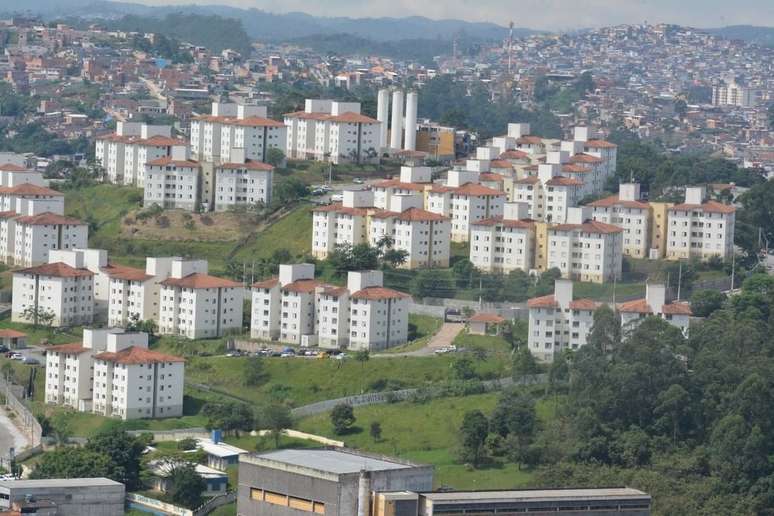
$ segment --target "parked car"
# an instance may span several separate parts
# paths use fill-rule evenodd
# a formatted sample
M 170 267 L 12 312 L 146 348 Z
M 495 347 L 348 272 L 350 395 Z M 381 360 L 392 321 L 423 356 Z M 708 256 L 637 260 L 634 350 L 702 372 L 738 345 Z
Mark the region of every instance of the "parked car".
M 364 182 L 365 181 L 361 178 L 357 177 L 353 179 L 353 183 L 356 184 L 363 184 Z
M 34 357 L 26 356 L 21 359 L 22 363 L 29 365 L 40 365 L 40 361 Z
M 13 360 L 23 360 L 24 358 L 24 356 L 20 353 L 15 352 L 11 354 L 10 358 Z
M 9 350 L 9 348 L 3 345 L 0 345 L 0 353 L 7 353 Z

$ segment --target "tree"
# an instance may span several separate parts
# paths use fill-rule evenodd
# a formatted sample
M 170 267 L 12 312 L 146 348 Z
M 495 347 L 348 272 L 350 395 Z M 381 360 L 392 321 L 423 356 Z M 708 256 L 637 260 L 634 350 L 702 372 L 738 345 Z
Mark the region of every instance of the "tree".
M 710 441 L 710 465 L 723 481 L 728 483 L 732 489 L 746 489 L 757 479 L 769 472 L 771 468 L 767 459 L 767 452 L 762 432 L 759 427 L 748 428 L 743 418 L 738 415 L 728 415 L 719 421 L 712 433 Z
M 536 429 L 537 419 L 534 399 L 515 390 L 511 390 L 501 394 L 490 419 L 490 427 L 491 431 L 505 437 L 511 434 L 515 435 L 524 442 L 530 442 Z
M 245 367 L 243 377 L 243 383 L 247 386 L 251 386 L 251 387 L 259 385 L 267 379 L 267 375 L 262 358 L 257 356 L 253 356 L 248 358 L 245 363 Z
M 108 473 L 104 476 L 125 484 L 127 490 L 134 490 L 140 488 L 140 460 L 145 447 L 144 443 L 137 438 L 131 436 L 118 426 L 114 426 L 101 431 L 88 440 L 84 449 L 104 455 L 109 459 Z
M 528 350 L 526 346 L 521 346 L 514 352 L 513 361 L 513 366 L 512 371 L 514 378 L 520 378 L 527 375 L 531 375 L 539 373 L 540 369 L 532 353 Z
M 455 278 L 457 288 L 466 289 L 472 288 L 473 284 L 478 281 L 480 273 L 469 259 L 459 259 L 452 265 L 452 272 Z
M 221 403 L 211 402 L 205 404 L 202 408 L 202 414 L 207 417 L 207 427 L 210 429 L 221 429 L 225 432 L 231 432 L 238 435 L 240 431 L 249 431 L 253 430 L 255 419 L 252 410 L 247 404 L 236 402 L 231 402 Z
M 380 441 L 382 436 L 382 429 L 381 424 L 377 421 L 373 421 L 370 426 L 369 433 L 372 439 L 376 442 Z
M 727 297 L 722 292 L 715 290 L 696 290 L 691 297 L 691 309 L 694 315 L 698 317 L 707 317 L 717 310 L 721 309 Z
M 70 423 L 70 415 L 66 412 L 58 412 L 53 415 L 50 420 L 51 428 L 58 445 L 65 445 L 72 434 L 72 427 Z
M 659 416 L 666 427 L 671 429 L 673 445 L 677 445 L 677 440 L 682 428 L 686 425 L 686 419 L 689 413 L 691 400 L 689 393 L 681 385 L 673 384 L 665 391 L 661 392 L 658 396 L 658 403 L 655 409 L 655 415 Z
M 198 507 L 202 504 L 202 494 L 207 488 L 205 480 L 196 472 L 194 464 L 187 462 L 180 462 L 172 468 L 168 475 L 169 486 L 167 493 L 174 503 L 178 504 L 190 509 L 194 509 Z
M 52 310 L 36 305 L 28 305 L 22 312 L 22 318 L 28 321 L 32 321 L 33 327 L 36 329 L 42 325 L 50 330 L 51 326 L 56 318 L 56 314 Z
M 288 428 L 292 427 L 293 422 L 290 409 L 286 406 L 282 404 L 273 404 L 266 407 L 263 411 L 260 418 L 261 425 L 264 429 L 269 430 L 270 435 L 274 440 L 275 448 L 279 448 L 279 442 L 282 431 Z
M 158 326 L 155 320 L 140 320 L 140 313 L 133 313 L 129 316 L 129 320 L 126 329 L 129 332 L 143 332 L 148 334 L 149 338 L 154 336 L 158 330 Z
M 282 150 L 276 147 L 270 147 L 266 152 L 266 163 L 276 168 L 281 167 L 285 162 L 286 157 Z
M 412 295 L 418 298 L 431 297 L 454 297 L 455 289 L 453 278 L 447 272 L 436 269 L 424 269 L 416 275 L 410 286 L 410 291 Z
M 460 444 L 459 457 L 463 462 L 470 463 L 476 468 L 481 462 L 484 444 L 488 434 L 489 423 L 485 415 L 479 410 L 474 410 L 466 412 L 459 430 L 460 440 Z
M 557 268 L 550 268 L 542 273 L 539 277 L 530 294 L 530 297 L 537 297 L 552 294 L 554 291 L 554 286 L 555 280 L 561 278 L 561 271 Z
M 613 309 L 606 305 L 602 305 L 594 311 L 593 318 L 594 322 L 587 338 L 587 344 L 591 345 L 604 353 L 610 352 L 621 342 L 621 323 L 618 315 Z
M 44 453 L 36 463 L 29 478 L 35 479 L 109 477 L 113 469 L 108 456 L 103 453 L 97 452 L 83 448 L 62 448 Z
M 351 405 L 344 403 L 340 403 L 334 407 L 330 415 L 330 419 L 334 429 L 334 433 L 338 435 L 343 435 L 349 431 L 356 420 L 353 408 Z
M 468 356 L 464 356 L 456 359 L 452 362 L 451 367 L 454 378 L 461 380 L 470 380 L 476 378 L 478 376 L 473 366 L 472 360 Z
M 400 266 L 404 264 L 408 258 L 408 252 L 402 249 L 391 248 L 384 251 L 381 255 L 381 259 L 383 263 L 391 267 L 395 268 Z
M 364 350 L 360 350 L 356 352 L 354 356 L 355 360 L 361 363 L 361 368 L 364 369 L 365 365 L 365 363 L 369 361 L 370 357 L 370 352 L 366 349 Z

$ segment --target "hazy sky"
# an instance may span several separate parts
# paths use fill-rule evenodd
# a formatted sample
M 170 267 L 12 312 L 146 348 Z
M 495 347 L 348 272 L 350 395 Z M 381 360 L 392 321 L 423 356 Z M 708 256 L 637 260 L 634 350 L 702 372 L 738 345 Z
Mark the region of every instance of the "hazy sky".
M 224 4 L 246 8 L 253 7 L 274 12 L 301 11 L 316 15 L 363 17 L 423 15 L 434 19 L 453 18 L 474 21 L 489 21 L 505 25 L 512 19 L 517 26 L 539 29 L 564 29 L 601 26 L 625 23 L 666 22 L 699 27 L 710 27 L 738 24 L 746 24 L 774 26 L 774 0 L 401 0 L 134 0 L 151 5 L 186 4 Z

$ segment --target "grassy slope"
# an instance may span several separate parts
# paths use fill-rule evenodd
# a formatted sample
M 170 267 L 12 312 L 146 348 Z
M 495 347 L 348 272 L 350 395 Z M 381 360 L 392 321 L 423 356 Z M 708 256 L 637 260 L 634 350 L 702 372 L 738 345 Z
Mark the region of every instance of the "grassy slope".
M 311 252 L 312 230 L 311 206 L 305 205 L 296 209 L 288 215 L 258 234 L 255 238 L 248 241 L 246 245 L 237 251 L 234 257 L 236 261 L 250 263 L 253 259 L 268 258 L 278 249 L 286 249 L 294 256 L 300 256 Z
M 458 443 L 458 430 L 465 412 L 478 409 L 488 414 L 493 410 L 498 394 L 491 393 L 459 398 L 436 399 L 424 404 L 402 403 L 355 408 L 356 423 L 353 431 L 344 437 L 334 435 L 328 414 L 322 414 L 303 419 L 297 425 L 300 430 L 324 435 L 344 440 L 346 445 L 374 452 L 397 456 L 416 461 L 435 465 L 435 486 L 447 485 L 459 489 L 502 489 L 523 486 L 531 479 L 529 471 L 520 471 L 513 463 L 475 470 L 470 470 L 455 460 L 454 450 Z M 540 401 L 538 407 L 538 413 L 542 420 L 552 417 L 552 411 L 548 401 Z M 382 439 L 376 442 L 369 434 L 370 424 L 377 420 L 382 428 Z

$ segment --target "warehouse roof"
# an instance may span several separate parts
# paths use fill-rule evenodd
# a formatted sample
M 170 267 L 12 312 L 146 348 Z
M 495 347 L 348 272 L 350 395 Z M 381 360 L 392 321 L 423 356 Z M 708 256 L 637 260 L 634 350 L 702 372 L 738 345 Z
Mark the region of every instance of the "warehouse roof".
M 259 460 L 266 460 L 300 467 L 304 467 L 335 474 L 357 473 L 362 470 L 373 471 L 396 470 L 417 467 L 418 465 L 389 458 L 367 455 L 354 451 L 326 449 L 285 449 L 251 456 Z
M 31 488 L 59 488 L 82 487 L 119 486 L 123 487 L 123 484 L 107 478 L 73 478 L 69 479 L 50 479 L 28 480 L 0 480 L 0 487 L 13 488 L 17 489 L 22 488 L 26 489 Z
M 429 500 L 449 502 L 513 500 L 536 501 L 546 500 L 555 501 L 561 500 L 598 499 L 614 499 L 651 498 L 647 493 L 631 488 L 619 487 L 617 488 L 597 488 L 585 489 L 581 488 L 559 489 L 512 490 L 494 491 L 460 491 L 423 493 L 421 494 Z

